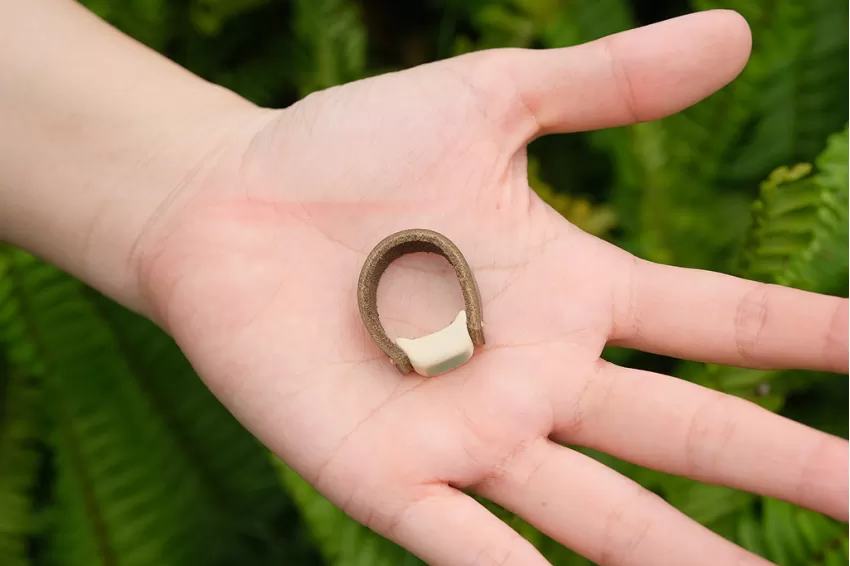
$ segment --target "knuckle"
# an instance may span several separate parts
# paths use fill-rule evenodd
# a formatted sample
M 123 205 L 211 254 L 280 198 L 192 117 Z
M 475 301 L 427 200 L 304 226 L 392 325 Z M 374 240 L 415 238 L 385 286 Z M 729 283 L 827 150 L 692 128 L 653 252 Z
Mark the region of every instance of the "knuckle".
M 579 438 L 588 424 L 592 425 L 593 416 L 598 414 L 604 406 L 614 386 L 613 370 L 617 367 L 600 357 L 593 365 L 583 383 L 576 391 L 568 417 L 561 427 L 560 435 L 568 440 Z
M 514 558 L 514 553 L 511 547 L 496 548 L 488 547 L 480 551 L 473 559 L 470 563 L 470 566 L 509 566 L 513 564 L 520 564 Z
M 617 44 L 617 40 L 615 36 L 608 36 L 600 39 L 601 44 L 609 62 L 611 76 L 616 87 L 620 95 L 622 107 L 627 119 L 632 122 L 640 122 L 644 120 L 640 108 L 632 81 L 628 70 L 624 64 L 623 60 L 618 52 Z
M 616 299 L 612 321 L 611 335 L 614 340 L 620 341 L 633 339 L 641 336 L 641 322 L 638 301 L 638 278 L 643 261 L 632 254 L 626 254 L 622 263 L 622 270 L 626 275 L 621 279 L 615 295 Z
M 534 128 L 539 128 L 535 99 L 524 85 L 522 79 L 517 76 L 516 69 L 527 65 L 528 53 L 521 49 L 505 47 L 477 53 L 471 60 L 472 64 L 467 67 L 469 73 L 464 73 L 467 85 L 477 98 L 479 109 L 498 130 L 510 132 L 518 129 L 525 130 L 528 124 Z
M 708 399 L 698 406 L 689 419 L 685 441 L 686 467 L 688 474 L 698 478 L 704 476 L 711 468 L 716 468 L 727 444 L 736 432 L 737 422 L 735 415 L 741 404 L 748 404 L 745 400 L 727 394 L 711 391 Z
M 653 525 L 652 513 L 646 511 L 662 501 L 658 495 L 634 483 L 629 495 L 623 499 L 620 505 L 610 511 L 606 517 L 604 534 L 602 538 L 599 562 L 600 566 L 612 566 L 633 563 L 639 547 L 650 531 Z
M 759 283 L 742 296 L 737 305 L 735 318 L 734 333 L 736 350 L 743 359 L 753 362 L 758 361 L 761 336 L 767 322 L 769 301 L 771 294 L 771 285 Z
M 821 436 L 811 449 L 807 457 L 800 460 L 799 468 L 794 481 L 794 489 L 795 499 L 802 501 L 809 501 L 818 497 L 819 493 L 827 492 L 827 485 L 823 482 L 822 470 L 831 464 L 836 463 L 836 454 L 841 454 L 840 459 L 845 459 L 842 441 L 830 436 Z
M 837 303 L 826 337 L 825 352 L 825 357 L 831 368 L 837 371 L 846 371 L 848 354 L 848 299 L 841 299 Z

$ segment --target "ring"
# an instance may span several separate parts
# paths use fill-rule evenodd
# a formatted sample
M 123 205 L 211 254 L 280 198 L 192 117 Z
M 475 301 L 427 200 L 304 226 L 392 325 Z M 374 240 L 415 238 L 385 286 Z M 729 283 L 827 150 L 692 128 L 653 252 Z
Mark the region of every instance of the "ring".
M 485 344 L 480 295 L 475 278 L 466 260 L 456 245 L 446 237 L 434 231 L 425 229 L 408 229 L 393 234 L 380 241 L 365 259 L 358 282 L 358 303 L 361 317 L 371 337 L 403 375 L 413 371 L 423 376 L 430 377 L 449 371 L 467 362 L 473 354 L 475 345 Z M 390 264 L 401 256 L 416 252 L 436 253 L 447 259 L 453 267 L 462 291 L 465 307 L 448 327 L 431 334 L 415 339 L 398 338 L 394 341 L 388 337 L 380 320 L 377 305 L 377 292 L 381 277 Z

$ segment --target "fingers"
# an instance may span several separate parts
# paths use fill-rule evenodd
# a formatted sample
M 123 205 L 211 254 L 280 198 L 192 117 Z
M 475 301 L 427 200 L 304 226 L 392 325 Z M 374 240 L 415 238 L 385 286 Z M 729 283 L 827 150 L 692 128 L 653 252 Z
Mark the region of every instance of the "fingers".
M 471 497 L 449 486 L 435 486 L 432 491 L 409 505 L 399 518 L 390 523 L 383 534 L 433 566 L 549 566 L 549 562 L 525 539 Z
M 798 424 L 741 399 L 666 376 L 602 363 L 598 372 L 577 391 L 563 391 L 563 404 L 556 408 L 556 423 L 553 437 L 563 442 L 593 448 L 642 466 L 711 483 L 724 485 L 785 500 L 846 521 L 848 516 L 848 442 Z
M 716 273 L 667 266 L 635 259 L 629 266 L 616 295 L 611 343 L 623 346 L 676 357 L 746 367 L 807 369 L 848 372 L 848 300 L 779 286 L 762 284 Z
M 697 566 L 714 566 L 719 564 L 764 565 L 768 563 L 736 546 L 680 513 L 657 496 L 587 456 L 556 445 L 548 440 L 541 440 L 528 448 L 513 460 L 505 473 L 478 488 L 483 495 L 520 516 L 546 534 L 596 563 L 608 565 Z
M 749 26 L 739 14 L 730 11 L 716 10 L 687 15 L 569 48 L 535 51 L 519 51 L 511 62 L 509 73 L 524 105 L 534 115 L 541 134 L 597 129 L 657 119 L 688 107 L 722 87 L 739 74 L 748 59 L 751 44 Z

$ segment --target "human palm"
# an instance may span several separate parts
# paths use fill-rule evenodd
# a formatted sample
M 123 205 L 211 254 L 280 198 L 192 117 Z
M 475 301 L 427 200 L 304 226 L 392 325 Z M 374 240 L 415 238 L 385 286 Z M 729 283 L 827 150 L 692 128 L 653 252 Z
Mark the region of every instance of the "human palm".
M 616 367 L 599 359 L 604 345 L 613 343 L 671 355 L 746 366 L 846 368 L 846 303 L 835 299 L 644 262 L 571 226 L 528 189 L 525 146 L 534 136 L 653 119 L 691 104 L 733 78 L 746 60 L 748 37 L 738 18 L 719 12 L 683 19 L 568 50 L 537 52 L 509 50 L 473 54 L 320 92 L 283 111 L 252 111 L 248 137 L 222 147 L 205 175 L 198 174 L 177 194 L 159 233 L 147 241 L 139 265 L 157 317 L 172 332 L 209 386 L 253 433 L 351 516 L 434 564 L 546 564 L 538 552 L 467 494 L 473 493 L 495 501 L 594 561 L 607 564 L 755 564 L 761 561 L 701 527 L 636 484 L 563 444 L 592 447 L 645 466 L 787 499 L 843 519 L 847 513 L 847 444 L 732 398 L 668 377 Z M 465 365 L 434 378 L 400 374 L 372 341 L 360 318 L 356 298 L 357 279 L 367 253 L 385 236 L 405 228 L 430 228 L 452 239 L 468 259 L 481 291 L 486 341 Z M 391 336 L 417 337 L 444 327 L 464 306 L 450 265 L 438 256 L 419 254 L 394 261 L 382 281 L 379 296 L 381 319 Z

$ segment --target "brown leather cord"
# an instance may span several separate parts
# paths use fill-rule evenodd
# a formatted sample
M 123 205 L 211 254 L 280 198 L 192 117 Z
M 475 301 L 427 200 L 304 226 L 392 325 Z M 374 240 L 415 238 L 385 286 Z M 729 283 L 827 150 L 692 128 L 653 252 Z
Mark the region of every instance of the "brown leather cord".
M 414 369 L 408 357 L 387 335 L 380 321 L 377 305 L 377 292 L 381 277 L 389 265 L 401 256 L 412 253 L 423 252 L 439 254 L 448 260 L 453 267 L 459 282 L 464 300 L 467 319 L 467 328 L 473 344 L 482 346 L 485 342 L 483 330 L 481 301 L 476 281 L 466 260 L 456 245 L 442 234 L 426 229 L 408 229 L 390 235 L 377 244 L 367 257 L 362 268 L 358 284 L 358 303 L 361 316 L 366 327 L 375 342 L 388 355 L 401 374 L 406 374 Z

